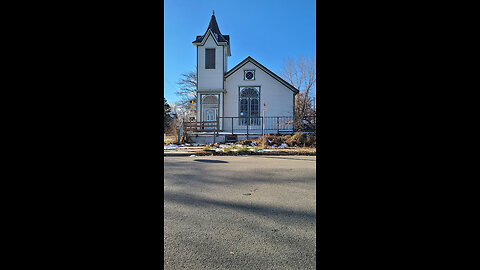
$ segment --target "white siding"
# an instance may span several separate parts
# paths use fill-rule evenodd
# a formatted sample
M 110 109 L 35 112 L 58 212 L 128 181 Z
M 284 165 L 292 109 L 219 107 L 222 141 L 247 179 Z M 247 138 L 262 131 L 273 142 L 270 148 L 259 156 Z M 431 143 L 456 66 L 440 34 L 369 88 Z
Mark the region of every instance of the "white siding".
M 239 86 L 260 86 L 260 106 L 261 116 L 263 113 L 263 102 L 267 103 L 267 107 L 265 116 L 293 116 L 293 92 L 288 88 L 268 74 L 263 71 L 255 65 L 249 62 L 228 77 L 227 78 L 225 84 L 227 92 L 225 95 L 224 103 L 224 116 L 230 116 L 239 117 L 239 109 L 238 105 L 239 99 Z M 244 80 L 244 70 L 255 70 L 255 80 L 249 81 Z
M 223 89 L 223 85 L 224 65 L 223 61 L 224 57 L 224 46 L 217 46 L 213 37 L 209 34 L 208 38 L 203 46 L 198 46 L 198 89 L 205 90 L 219 90 Z M 205 69 L 205 49 L 209 49 L 214 48 L 216 49 L 215 58 L 215 69 Z

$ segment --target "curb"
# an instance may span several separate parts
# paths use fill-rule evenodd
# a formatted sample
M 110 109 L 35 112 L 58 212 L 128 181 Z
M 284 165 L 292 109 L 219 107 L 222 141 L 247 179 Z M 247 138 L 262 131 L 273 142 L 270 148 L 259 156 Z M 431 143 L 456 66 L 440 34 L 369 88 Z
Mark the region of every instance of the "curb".
M 237 153 L 209 152 L 166 152 L 165 151 L 164 156 L 188 156 L 195 155 L 196 157 L 205 156 L 316 156 L 316 153 L 308 153 L 302 152 L 304 153 L 292 152 L 267 152 L 259 153 L 253 152 L 255 153 L 241 154 Z
M 274 153 L 269 153 L 241 154 L 220 154 L 214 153 L 216 154 L 210 153 L 198 153 L 194 155 L 199 156 L 316 156 L 316 154 L 314 153 L 296 153 L 272 152 Z
M 195 155 L 195 152 L 164 152 L 164 156 L 186 156 Z

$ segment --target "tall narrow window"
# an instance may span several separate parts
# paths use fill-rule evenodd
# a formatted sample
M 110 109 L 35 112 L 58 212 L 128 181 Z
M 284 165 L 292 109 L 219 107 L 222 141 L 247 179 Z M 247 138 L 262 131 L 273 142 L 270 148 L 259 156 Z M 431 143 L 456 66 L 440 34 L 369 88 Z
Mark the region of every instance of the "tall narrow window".
M 259 91 L 257 87 L 246 87 L 241 89 L 240 94 L 240 117 L 248 117 L 246 118 L 240 118 L 240 125 L 259 125 L 261 120 L 260 118 L 259 105 Z
M 205 49 L 205 69 L 215 69 L 215 49 Z

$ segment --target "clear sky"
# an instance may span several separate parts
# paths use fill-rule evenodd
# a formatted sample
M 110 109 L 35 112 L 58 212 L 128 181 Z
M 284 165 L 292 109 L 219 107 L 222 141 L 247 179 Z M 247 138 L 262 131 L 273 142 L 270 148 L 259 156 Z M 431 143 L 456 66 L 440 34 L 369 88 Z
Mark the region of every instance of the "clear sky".
M 175 102 L 179 99 L 175 94 L 178 82 L 182 73 L 195 70 L 196 62 L 196 48 L 192 43 L 198 35 L 203 35 L 208 27 L 213 9 L 221 34 L 230 35 L 231 56 L 228 60 L 228 71 L 246 58 L 250 56 L 275 73 L 280 76 L 280 72 L 285 59 L 289 57 L 296 59 L 300 56 L 311 57 L 316 55 L 316 5 L 315 0 L 248 0 L 236 1 L 214 0 L 164 0 L 164 93 L 169 104 Z

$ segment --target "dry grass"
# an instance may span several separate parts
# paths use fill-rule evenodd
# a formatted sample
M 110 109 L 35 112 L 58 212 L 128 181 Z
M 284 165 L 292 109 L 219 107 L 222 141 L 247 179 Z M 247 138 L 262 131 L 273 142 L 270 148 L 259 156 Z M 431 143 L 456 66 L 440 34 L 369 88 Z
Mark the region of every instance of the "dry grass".
M 177 143 L 178 140 L 177 140 L 176 136 L 169 136 L 168 139 L 165 133 L 164 135 L 164 145 L 174 144 Z
M 173 144 L 171 143 L 176 144 L 178 141 L 178 132 L 176 128 L 177 127 L 172 126 L 165 130 L 166 133 L 164 135 L 164 145 Z M 166 135 L 166 134 L 169 134 L 168 139 Z
M 281 149 L 275 149 L 275 151 L 263 152 L 258 152 L 252 151 L 245 149 L 240 149 L 239 151 L 217 152 L 212 150 L 208 150 L 198 151 L 193 154 L 200 156 L 228 156 L 251 155 L 299 155 L 316 156 L 316 148 L 310 148 Z
M 283 143 L 287 144 L 290 147 L 305 147 L 316 148 L 316 135 L 308 133 L 296 133 L 292 135 L 268 135 L 270 134 L 265 135 L 265 145 L 266 147 L 275 145 L 279 146 Z M 261 146 L 263 137 L 259 137 L 253 140 L 244 140 L 239 143 L 245 145 L 250 145 L 251 142 L 255 142 L 257 145 Z
M 300 146 L 292 147 L 281 148 L 275 147 L 265 147 L 269 149 L 265 151 L 258 151 L 262 149 L 261 144 L 255 147 L 250 146 L 251 140 L 245 140 L 239 143 L 232 145 L 227 145 L 222 148 L 222 150 L 217 152 L 216 149 L 223 143 L 216 143 L 208 145 L 201 150 L 195 152 L 196 155 L 201 156 L 208 156 L 212 155 L 217 156 L 226 156 L 231 155 L 235 156 L 242 155 L 303 155 L 316 156 L 316 148 L 311 146 L 309 147 L 298 147 Z M 306 137 L 307 142 L 304 142 L 305 138 L 302 139 L 302 137 L 299 133 L 299 135 L 295 136 L 290 135 L 282 140 L 284 141 L 291 140 L 296 140 L 293 142 L 298 142 L 302 144 L 308 144 L 308 137 Z M 275 140 L 274 142 L 271 138 L 271 144 L 274 144 Z M 281 140 L 281 137 L 276 139 Z M 251 151 L 253 149 L 256 151 Z

